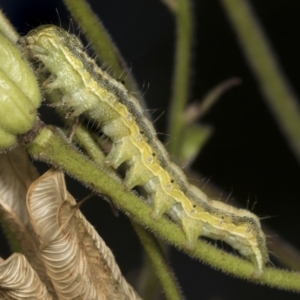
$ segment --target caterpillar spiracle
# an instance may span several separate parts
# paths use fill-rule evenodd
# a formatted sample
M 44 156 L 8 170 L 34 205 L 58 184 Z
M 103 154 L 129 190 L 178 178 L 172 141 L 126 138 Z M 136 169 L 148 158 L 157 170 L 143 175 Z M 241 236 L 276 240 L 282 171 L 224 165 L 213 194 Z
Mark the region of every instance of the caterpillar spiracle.
M 112 149 L 106 157 L 106 164 L 116 169 L 124 162 L 127 168 L 124 184 L 129 189 L 139 186 L 143 187 L 153 208 L 152 216 L 158 220 L 165 213 L 179 224 L 184 232 L 187 240 L 187 245 L 191 248 L 195 247 L 197 239 L 201 236 L 224 241 L 235 249 L 243 256 L 251 260 L 255 266 L 254 274 L 259 277 L 263 272 L 264 265 L 268 262 L 268 254 L 265 235 L 261 229 L 259 218 L 248 210 L 236 208 L 222 202 L 210 199 L 199 189 L 188 182 L 182 170 L 170 160 L 168 153 L 162 143 L 157 139 L 155 130 L 152 124 L 145 116 L 138 100 L 126 90 L 124 86 L 101 69 L 86 53 L 83 45 L 77 37 L 56 26 L 50 25 L 43 25 L 29 32 L 20 42 L 26 45 L 33 56 L 42 62 L 51 75 L 51 80 L 47 82 L 46 89 L 58 89 L 63 95 L 61 104 L 72 117 L 82 115 L 98 123 L 103 133 L 110 138 L 113 144 Z

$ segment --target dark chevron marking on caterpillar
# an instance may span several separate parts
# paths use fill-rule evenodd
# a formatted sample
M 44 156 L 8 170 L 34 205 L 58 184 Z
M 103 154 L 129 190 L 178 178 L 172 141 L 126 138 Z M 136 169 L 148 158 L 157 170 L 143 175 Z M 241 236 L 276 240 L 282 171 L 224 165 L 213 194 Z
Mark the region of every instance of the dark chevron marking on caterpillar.
M 41 60 L 51 75 L 45 87 L 51 90 L 58 89 L 63 95 L 61 104 L 66 110 L 71 118 L 84 114 L 87 118 L 98 122 L 104 134 L 112 140 L 113 146 L 106 159 L 106 163 L 116 169 L 124 162 L 127 166 L 127 170 L 124 185 L 130 189 L 140 185 L 144 188 L 153 207 L 152 217 L 158 219 L 165 213 L 181 225 L 187 239 L 187 244 L 190 248 L 194 248 L 199 235 L 228 243 L 242 255 L 252 260 L 255 265 L 255 275 L 260 276 L 263 272 L 264 265 L 268 262 L 268 255 L 265 236 L 261 229 L 259 218 L 247 210 L 235 208 L 227 204 L 217 201 L 208 199 L 202 191 L 189 183 L 181 169 L 171 161 L 166 150 L 161 142 L 157 139 L 155 130 L 150 122 L 144 115 L 138 100 L 131 95 L 122 84 L 103 71 L 86 53 L 82 44 L 77 37 L 53 25 L 45 25 L 32 30 L 21 42 L 29 48 L 33 56 Z

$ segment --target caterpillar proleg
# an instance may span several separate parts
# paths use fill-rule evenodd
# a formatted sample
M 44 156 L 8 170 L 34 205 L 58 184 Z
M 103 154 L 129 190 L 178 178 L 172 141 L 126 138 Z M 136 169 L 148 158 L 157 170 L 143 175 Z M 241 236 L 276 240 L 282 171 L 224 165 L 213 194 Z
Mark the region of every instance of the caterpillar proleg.
M 124 162 L 127 168 L 124 185 L 130 189 L 139 186 L 143 187 L 153 208 L 152 217 L 158 219 L 167 214 L 180 225 L 185 234 L 188 247 L 194 248 L 197 240 L 201 236 L 224 241 L 255 264 L 255 276 L 260 276 L 263 272 L 264 265 L 268 262 L 268 255 L 265 236 L 261 229 L 259 218 L 249 211 L 236 208 L 222 202 L 210 199 L 199 189 L 188 182 L 182 170 L 170 160 L 168 153 L 161 142 L 157 139 L 155 130 L 151 122 L 144 116 L 143 111 L 137 99 L 129 93 L 123 85 L 98 67 L 94 60 L 87 55 L 82 44 L 77 37 L 53 25 L 44 25 L 33 30 L 20 41 L 31 51 L 32 55 L 43 63 L 51 75 L 45 87 L 49 89 L 58 89 L 63 96 L 61 104 L 71 118 L 81 115 L 98 123 L 103 133 L 111 139 L 113 146 L 106 158 L 106 163 L 116 169 Z

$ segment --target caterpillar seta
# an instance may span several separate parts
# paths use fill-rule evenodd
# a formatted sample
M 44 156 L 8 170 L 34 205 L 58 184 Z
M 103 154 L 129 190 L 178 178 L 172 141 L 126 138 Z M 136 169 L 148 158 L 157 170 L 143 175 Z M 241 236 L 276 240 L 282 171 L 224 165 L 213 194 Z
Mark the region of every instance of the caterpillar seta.
M 265 235 L 261 229 L 260 221 L 257 216 L 245 209 L 239 209 L 219 201 L 209 199 L 202 191 L 188 182 L 182 170 L 170 160 L 168 153 L 162 143 L 157 139 L 155 130 L 152 124 L 145 116 L 138 100 L 126 90 L 124 86 L 100 68 L 93 59 L 88 56 L 81 41 L 75 36 L 58 27 L 51 25 L 43 25 L 29 32 L 27 36 L 21 38 L 20 43 L 25 45 L 30 51 L 32 56 L 42 62 L 51 75 L 45 84 L 46 88 L 51 90 L 58 89 L 62 95 L 61 106 L 65 108 L 70 117 L 76 117 L 83 114 L 87 118 L 97 122 L 105 135 L 110 138 L 113 144 L 112 149 L 106 157 L 106 164 L 116 169 L 122 164 L 126 165 L 126 175 L 123 184 L 130 189 L 140 186 L 144 189 L 153 208 L 152 217 L 159 220 L 165 213 L 180 225 L 185 234 L 188 247 L 194 248 L 198 238 L 202 236 L 212 239 L 224 241 L 235 249 L 243 256 L 251 260 L 255 264 L 254 276 L 260 276 L 263 272 L 264 266 L 268 261 L 268 254 Z

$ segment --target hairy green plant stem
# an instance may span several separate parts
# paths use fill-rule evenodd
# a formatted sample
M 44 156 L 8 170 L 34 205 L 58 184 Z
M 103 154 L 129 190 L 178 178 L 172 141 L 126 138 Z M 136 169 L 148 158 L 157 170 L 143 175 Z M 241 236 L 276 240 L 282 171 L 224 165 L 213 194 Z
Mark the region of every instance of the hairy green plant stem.
M 267 267 L 259 280 L 252 277 L 254 266 L 245 260 L 229 254 L 208 244 L 201 240 L 198 241 L 195 250 L 186 249 L 186 238 L 181 228 L 164 217 L 157 221 L 150 217 L 152 208 L 146 204 L 139 198 L 129 191 L 120 183 L 115 181 L 98 168 L 98 166 L 76 150 L 54 127 L 49 126 L 42 129 L 39 134 L 27 147 L 30 155 L 36 159 L 47 162 L 57 167 L 62 168 L 65 172 L 74 177 L 89 187 L 93 190 L 106 195 L 111 198 L 116 205 L 134 220 L 155 233 L 161 238 L 169 243 L 174 245 L 190 255 L 212 266 L 232 275 L 278 288 L 300 292 L 300 274 Z
M 0 8 L 0 30 L 3 34 L 7 38 L 14 44 L 18 41 L 19 37 L 19 35 L 13 26 L 10 22 L 6 17 L 3 11 Z
M 183 299 L 180 289 L 178 285 L 175 277 L 170 267 L 165 258 L 165 256 L 156 238 L 148 231 L 143 228 L 143 227 L 136 223 L 132 222 L 135 229 L 153 265 L 155 272 L 161 283 L 165 293 L 167 299 L 174 300 L 178 300 Z
M 274 52 L 269 43 L 258 20 L 255 16 L 250 4 L 247 0 L 222 0 L 221 2 L 238 37 L 243 51 L 256 77 L 267 102 L 278 124 L 300 164 L 300 108 L 298 104 L 298 99 L 290 87 L 288 81 L 284 75 L 278 62 L 273 54 Z

